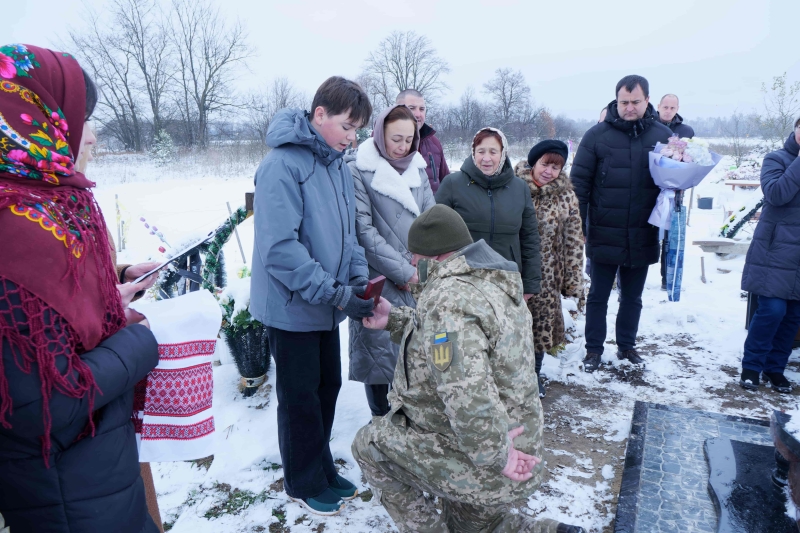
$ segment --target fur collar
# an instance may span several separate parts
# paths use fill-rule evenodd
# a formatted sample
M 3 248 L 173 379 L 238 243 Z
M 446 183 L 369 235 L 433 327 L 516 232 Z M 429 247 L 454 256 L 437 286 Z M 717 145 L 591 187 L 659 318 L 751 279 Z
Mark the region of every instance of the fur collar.
M 540 187 L 532 180 L 532 169 L 525 160 L 520 160 L 515 167 L 515 171 L 516 175 L 527 183 L 531 191 L 532 197 L 555 195 L 559 195 L 565 192 L 573 190 L 571 182 L 566 173 L 562 170 L 559 176 L 554 180 L 544 186 Z
M 410 165 L 402 175 L 387 162 L 380 154 L 374 144 L 374 140 L 370 138 L 363 142 L 357 151 L 355 163 L 357 168 L 362 171 L 374 172 L 371 184 L 373 190 L 396 201 L 413 214 L 418 216 L 420 211 L 411 189 L 417 188 L 423 185 L 421 169 L 425 169 L 427 165 L 423 157 L 417 152 L 413 158 Z

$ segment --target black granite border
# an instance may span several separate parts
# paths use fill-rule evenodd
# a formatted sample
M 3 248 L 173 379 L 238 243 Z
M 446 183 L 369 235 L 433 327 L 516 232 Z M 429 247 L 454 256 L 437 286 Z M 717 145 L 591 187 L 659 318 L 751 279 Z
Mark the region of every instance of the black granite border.
M 647 414 L 650 404 L 646 402 L 636 401 L 632 419 L 630 435 L 628 439 L 624 466 L 614 525 L 614 533 L 633 533 L 635 529 L 640 488 L 642 466 L 644 454 L 644 446 L 647 424 Z
M 648 413 L 650 409 L 704 417 L 765 427 L 771 426 L 769 420 L 756 419 L 709 412 L 648 402 L 636 401 L 632 419 L 630 435 L 627 443 L 625 460 L 614 524 L 614 533 L 634 533 L 636 524 L 640 490 L 644 448 L 647 427 Z

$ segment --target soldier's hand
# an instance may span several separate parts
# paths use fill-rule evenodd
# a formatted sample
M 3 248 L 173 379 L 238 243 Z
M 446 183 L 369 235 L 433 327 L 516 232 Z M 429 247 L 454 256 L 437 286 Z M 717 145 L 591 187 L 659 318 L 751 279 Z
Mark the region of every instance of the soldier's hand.
M 520 426 L 509 431 L 508 435 L 511 443 L 508 460 L 506 465 L 502 472 L 503 475 L 514 481 L 521 482 L 531 479 L 533 475 L 532 471 L 535 466 L 541 462 L 541 458 L 526 454 L 514 448 L 514 439 L 519 436 L 524 432 L 524 427 Z
M 391 309 L 391 303 L 383 297 L 381 297 L 378 304 L 373 309 L 371 317 L 362 318 L 362 324 L 369 329 L 376 329 L 381 330 L 386 328 L 388 324 L 388 320 Z

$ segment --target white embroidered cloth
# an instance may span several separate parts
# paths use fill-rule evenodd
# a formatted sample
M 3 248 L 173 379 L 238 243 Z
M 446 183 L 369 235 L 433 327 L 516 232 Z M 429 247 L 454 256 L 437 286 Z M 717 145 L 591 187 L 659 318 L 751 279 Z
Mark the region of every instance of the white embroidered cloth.
M 222 312 L 214 296 L 205 289 L 175 298 L 151 302 L 134 302 L 129 306 L 147 317 L 158 344 L 159 364 L 136 386 L 133 417 L 141 462 L 185 461 L 208 457 L 214 453 L 214 419 L 212 410 L 213 388 L 212 356 L 215 350 L 216 340 L 222 322 Z

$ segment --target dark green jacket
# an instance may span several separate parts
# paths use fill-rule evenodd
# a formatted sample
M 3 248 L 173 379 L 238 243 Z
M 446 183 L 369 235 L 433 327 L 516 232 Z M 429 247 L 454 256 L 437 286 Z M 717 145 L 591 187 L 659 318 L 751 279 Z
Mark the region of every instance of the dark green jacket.
M 508 158 L 498 176 L 488 177 L 476 166 L 469 155 L 459 171 L 449 174 L 441 184 L 435 196 L 437 203 L 446 205 L 457 211 L 467 224 L 474 241 L 485 240 L 493 249 L 507 260 L 516 262 L 522 277 L 524 294 L 536 294 L 540 293 L 541 271 L 540 242 L 536 215 L 527 184 L 516 176 Z

